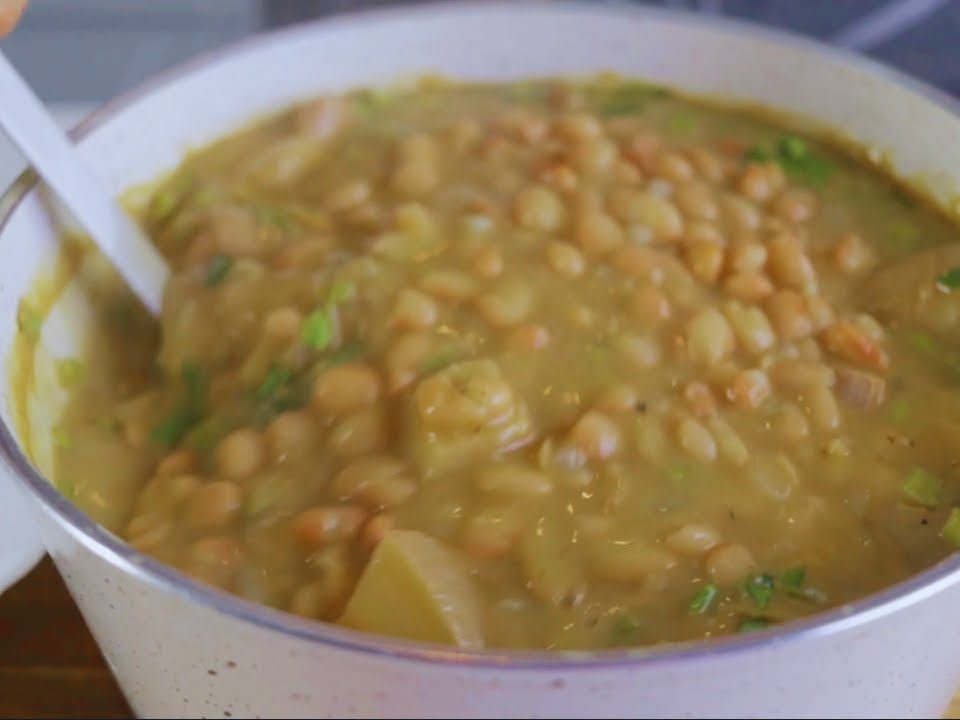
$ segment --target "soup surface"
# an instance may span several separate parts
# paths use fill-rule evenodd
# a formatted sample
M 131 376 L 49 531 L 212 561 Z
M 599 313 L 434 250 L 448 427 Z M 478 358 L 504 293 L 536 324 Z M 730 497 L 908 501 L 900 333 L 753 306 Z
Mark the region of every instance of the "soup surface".
M 474 647 L 603 648 L 709 637 L 754 630 L 847 602 L 902 579 L 950 553 L 960 541 L 960 397 L 957 323 L 960 315 L 960 245 L 954 225 L 914 201 L 867 164 L 747 113 L 719 110 L 637 82 L 602 79 L 459 86 L 431 80 L 404 91 L 363 91 L 308 102 L 192 154 L 143 203 L 142 222 L 175 269 L 159 327 L 88 262 L 105 328 L 84 357 L 61 363 L 71 401 L 56 434 L 58 483 L 77 503 L 136 547 L 200 580 L 270 606 L 371 631 Z

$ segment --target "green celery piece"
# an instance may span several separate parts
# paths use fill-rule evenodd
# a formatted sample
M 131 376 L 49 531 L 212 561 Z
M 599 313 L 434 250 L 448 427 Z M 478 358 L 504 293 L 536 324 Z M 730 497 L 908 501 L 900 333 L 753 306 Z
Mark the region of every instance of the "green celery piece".
M 943 484 L 942 480 L 923 468 L 918 467 L 912 469 L 908 474 L 902 485 L 902 492 L 907 502 L 927 508 L 936 508 L 940 502 Z
M 941 530 L 941 536 L 955 547 L 960 549 L 960 508 L 955 507 L 951 511 L 946 521 Z

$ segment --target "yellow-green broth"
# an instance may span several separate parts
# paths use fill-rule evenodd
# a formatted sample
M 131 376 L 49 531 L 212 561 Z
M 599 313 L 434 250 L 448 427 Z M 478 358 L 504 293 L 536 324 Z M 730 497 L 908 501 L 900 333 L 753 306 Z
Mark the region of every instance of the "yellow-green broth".
M 470 608 L 445 608 L 446 618 L 472 613 L 486 646 L 590 649 L 719 636 L 795 619 L 896 583 L 948 554 L 960 539 L 957 473 L 960 421 L 958 334 L 960 245 L 953 224 L 907 196 L 878 171 L 827 145 L 745 112 L 710 107 L 647 85 L 605 78 L 486 86 L 426 82 L 403 92 L 361 91 L 310 101 L 191 154 L 152 193 L 140 219 L 174 269 L 159 328 L 121 291 L 95 294 L 105 331 L 69 371 L 72 397 L 58 432 L 57 481 L 83 509 L 146 552 L 206 582 L 264 604 L 336 622 L 382 537 L 398 528 L 418 531 L 441 543 L 469 578 Z

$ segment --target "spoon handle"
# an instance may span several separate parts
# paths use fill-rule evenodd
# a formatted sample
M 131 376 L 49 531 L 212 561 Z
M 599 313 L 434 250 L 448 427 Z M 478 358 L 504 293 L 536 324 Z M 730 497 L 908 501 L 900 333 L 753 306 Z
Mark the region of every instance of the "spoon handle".
M 137 225 L 119 204 L 105 182 L 90 168 L 7 58 L 0 51 L 0 126 L 73 215 L 152 314 L 159 315 L 165 285 L 169 275 L 167 263 Z

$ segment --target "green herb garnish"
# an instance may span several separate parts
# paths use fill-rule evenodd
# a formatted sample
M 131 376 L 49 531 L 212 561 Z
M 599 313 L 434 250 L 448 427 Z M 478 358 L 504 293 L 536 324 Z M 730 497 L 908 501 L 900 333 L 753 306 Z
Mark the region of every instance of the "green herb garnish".
M 937 278 L 937 286 L 945 290 L 952 290 L 960 288 L 960 267 L 953 267 Z
M 252 207 L 253 216 L 259 223 L 273 226 L 284 232 L 288 231 L 294 226 L 294 221 L 290 213 L 280 208 L 268 205 L 256 205 Z
M 57 426 L 52 429 L 51 434 L 52 440 L 54 447 L 62 449 L 68 449 L 72 443 L 72 437 L 66 429 L 60 426 Z
M 904 423 L 909 417 L 911 410 L 909 402 L 905 400 L 899 400 L 891 405 L 890 412 L 890 416 L 893 421 L 898 424 Z
M 40 339 L 43 323 L 43 319 L 42 315 L 31 307 L 25 302 L 21 300 L 18 306 L 17 319 L 18 328 L 23 335 L 30 341 L 34 342 Z
M 166 447 L 174 447 L 180 442 L 190 429 L 202 419 L 204 412 L 204 403 L 208 378 L 204 370 L 194 362 L 184 362 L 181 371 L 181 381 L 184 387 L 183 398 L 158 425 L 154 427 L 151 433 L 151 440 Z
M 623 613 L 616 618 L 611 625 L 609 631 L 609 644 L 613 646 L 619 646 L 635 644 L 637 640 L 637 635 L 641 625 L 639 621 L 634 615 L 627 613 Z
M 825 158 L 812 152 L 806 142 L 801 138 L 794 136 L 784 136 L 777 142 L 772 153 L 761 147 L 751 147 L 744 154 L 743 158 L 745 162 L 763 163 L 773 161 L 777 162 L 788 176 L 793 180 L 812 187 L 821 187 L 829 178 L 835 169 L 833 164 Z
M 903 495 L 907 502 L 927 508 L 934 508 L 939 504 L 943 485 L 942 480 L 923 468 L 914 468 L 909 473 L 902 486 Z
M 649 100 L 669 97 L 669 91 L 665 88 L 644 83 L 637 83 L 622 83 L 603 96 L 599 106 L 600 113 L 606 116 L 618 116 L 634 114 L 642 110 Z
M 313 311 L 305 320 L 301 332 L 301 339 L 304 344 L 315 350 L 325 350 L 333 339 L 333 325 L 330 308 L 324 307 Z
M 749 617 L 741 620 L 737 627 L 737 633 L 746 633 L 758 631 L 768 628 L 771 623 L 768 619 L 761 617 Z
M 769 603 L 772 597 L 774 589 L 774 578 L 768 574 L 764 573 L 751 575 L 747 580 L 744 586 L 744 590 L 760 609 L 764 609 Z
M 771 160 L 772 158 L 769 152 L 758 146 L 752 146 L 745 151 L 743 155 L 743 161 L 747 163 L 765 163 Z
M 328 291 L 328 303 L 335 304 L 354 299 L 357 291 L 355 282 L 346 280 L 335 280 Z
M 456 348 L 452 347 L 448 347 L 440 350 L 424 360 L 421 366 L 421 372 L 424 374 L 430 374 L 438 371 L 446 367 L 455 361 L 460 357 L 460 351 Z
M 691 614 L 705 614 L 711 607 L 718 594 L 718 589 L 716 585 L 712 584 L 707 584 L 698 591 L 690 602 L 688 607 Z
M 84 372 L 84 367 L 82 362 L 76 358 L 64 358 L 57 361 L 56 368 L 58 379 L 61 385 L 68 388 L 74 386 L 82 379 Z
M 951 511 L 940 533 L 942 537 L 956 547 L 960 549 L 960 508 L 955 507 Z
M 293 376 L 292 371 L 288 368 L 274 363 L 270 367 L 264 379 L 258 387 L 255 392 L 257 399 L 264 401 L 271 399 L 280 391 L 289 384 Z
M 806 568 L 801 566 L 788 569 L 783 573 L 780 579 L 781 584 L 788 592 L 799 592 L 804 589 L 806 582 Z
M 697 126 L 696 120 L 690 113 L 678 112 L 668 118 L 666 122 L 666 128 L 669 133 L 676 135 L 685 135 L 689 134 L 695 130 Z
M 205 286 L 210 287 L 215 286 L 223 280 L 232 266 L 233 258 L 226 255 L 218 254 L 211 259 L 205 279 Z

